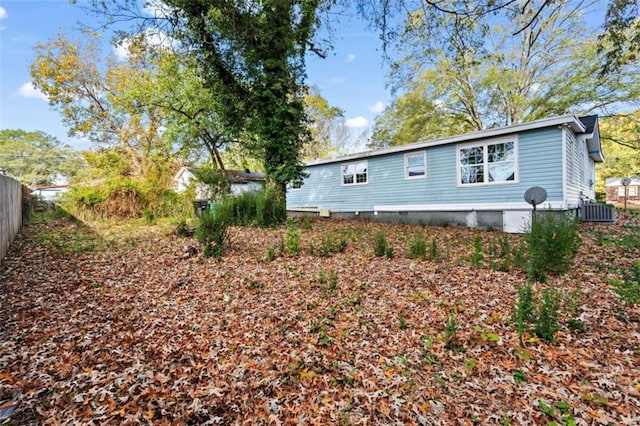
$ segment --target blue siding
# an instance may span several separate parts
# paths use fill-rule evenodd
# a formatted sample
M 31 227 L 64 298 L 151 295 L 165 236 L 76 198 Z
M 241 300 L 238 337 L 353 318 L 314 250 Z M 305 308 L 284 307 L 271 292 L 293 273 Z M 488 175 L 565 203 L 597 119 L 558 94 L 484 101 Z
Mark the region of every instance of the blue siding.
M 546 128 L 519 134 L 518 150 L 519 182 L 515 183 L 462 187 L 456 185 L 456 144 L 437 146 L 426 149 L 427 159 L 427 178 L 407 180 L 404 175 L 404 152 L 364 158 L 368 163 L 368 183 L 363 185 L 341 185 L 341 162 L 309 166 L 306 170 L 310 175 L 300 190 L 289 190 L 287 197 L 287 207 L 313 207 L 345 212 L 352 211 L 371 211 L 375 205 L 456 204 L 480 203 L 523 202 L 524 191 L 531 186 L 542 186 L 548 191 L 548 201 L 562 200 L 562 131 L 558 128 Z

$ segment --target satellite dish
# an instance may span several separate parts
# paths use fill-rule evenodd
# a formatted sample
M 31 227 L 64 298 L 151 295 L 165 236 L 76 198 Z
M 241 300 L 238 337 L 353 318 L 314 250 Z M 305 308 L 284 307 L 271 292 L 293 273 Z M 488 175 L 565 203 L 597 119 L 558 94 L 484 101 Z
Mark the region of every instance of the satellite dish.
M 536 206 L 544 202 L 547 197 L 547 193 L 545 189 L 541 187 L 535 186 L 536 187 L 531 187 L 526 190 L 524 196 L 525 201 L 533 206 L 535 211 Z
M 631 182 L 631 179 L 627 177 L 627 178 L 622 179 L 621 182 L 623 186 L 629 186 Z

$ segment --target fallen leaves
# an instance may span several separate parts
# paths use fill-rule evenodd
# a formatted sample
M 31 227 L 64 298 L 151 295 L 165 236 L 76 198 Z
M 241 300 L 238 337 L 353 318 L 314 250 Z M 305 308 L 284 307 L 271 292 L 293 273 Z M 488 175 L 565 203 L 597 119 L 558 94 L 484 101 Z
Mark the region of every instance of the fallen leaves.
M 590 225 L 583 228 L 583 244 L 569 275 L 549 279 L 551 284 L 564 291 L 580 290 L 577 312 L 586 325 L 584 332 L 563 328 L 552 345 L 530 338 L 523 349 L 510 319 L 518 285 L 525 283 L 525 274 L 515 269 L 505 272 L 472 267 L 463 259 L 471 253 L 476 230 L 351 222 L 317 221 L 308 229 L 299 229 L 302 250 L 298 256 L 284 254 L 269 262 L 268 249 L 277 247 L 286 230 L 232 229 L 232 246 L 220 262 L 185 252 L 193 240 L 150 234 L 118 244 L 81 228 L 83 239 L 92 242 L 67 250 L 57 242 L 74 243 L 66 232 L 77 232 L 62 221 L 25 226 L 0 269 L 0 402 L 18 395 L 22 404 L 13 414 L 12 423 L 29 422 L 35 412 L 43 424 L 91 423 L 96 424 L 436 424 L 561 423 L 568 415 L 579 423 L 640 423 L 640 325 L 623 312 L 607 281 L 619 265 L 611 249 L 596 233 L 611 233 L 616 229 Z M 438 240 L 439 261 L 422 261 L 402 256 L 417 232 Z M 347 243 L 345 253 L 309 254 L 305 247 L 312 241 L 317 247 L 327 234 L 343 236 Z M 397 255 L 392 259 L 374 257 L 371 236 L 383 230 Z M 446 325 L 454 312 L 458 345 L 447 350 Z M 61 233 L 54 244 L 43 244 L 43 236 Z M 628 255 L 638 257 L 638 247 L 628 249 Z M 481 232 L 484 241 L 499 233 Z M 509 236 L 517 246 L 520 236 Z

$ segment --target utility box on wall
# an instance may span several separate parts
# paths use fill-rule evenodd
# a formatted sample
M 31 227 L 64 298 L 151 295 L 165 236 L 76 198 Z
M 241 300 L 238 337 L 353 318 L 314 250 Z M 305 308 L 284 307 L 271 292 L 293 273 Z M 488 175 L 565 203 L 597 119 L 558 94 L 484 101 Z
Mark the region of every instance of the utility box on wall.
M 531 210 L 510 210 L 503 212 L 503 231 L 509 233 L 523 233 L 527 232 L 531 223 Z

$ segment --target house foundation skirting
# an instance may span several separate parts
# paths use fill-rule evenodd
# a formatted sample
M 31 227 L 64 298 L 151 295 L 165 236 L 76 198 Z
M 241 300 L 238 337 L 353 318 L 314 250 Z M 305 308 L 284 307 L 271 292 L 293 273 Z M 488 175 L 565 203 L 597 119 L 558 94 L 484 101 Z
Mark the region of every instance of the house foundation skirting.
M 431 226 L 458 226 L 476 228 L 495 229 L 513 233 L 527 232 L 531 219 L 532 210 L 530 206 L 529 209 L 517 210 L 482 210 L 460 211 L 412 211 L 408 210 L 388 211 L 324 211 L 322 217 L 329 217 L 335 219 L 384 222 L 388 223 L 417 224 Z M 289 208 L 288 215 L 292 217 L 304 216 L 319 217 L 321 211 L 316 208 Z M 575 214 L 576 210 L 539 210 L 537 214 Z

